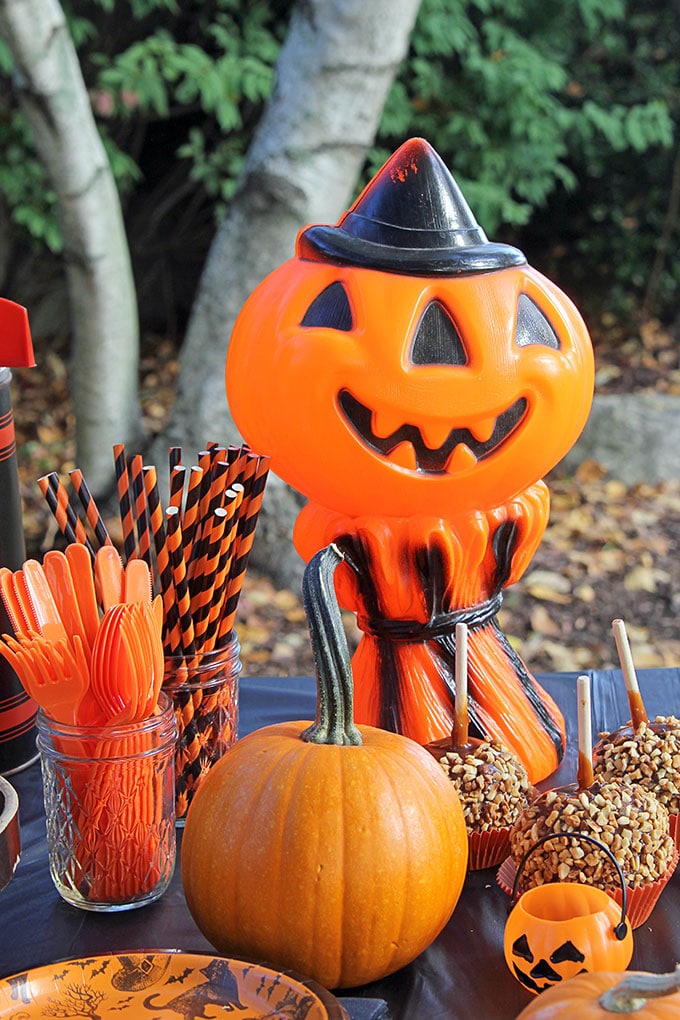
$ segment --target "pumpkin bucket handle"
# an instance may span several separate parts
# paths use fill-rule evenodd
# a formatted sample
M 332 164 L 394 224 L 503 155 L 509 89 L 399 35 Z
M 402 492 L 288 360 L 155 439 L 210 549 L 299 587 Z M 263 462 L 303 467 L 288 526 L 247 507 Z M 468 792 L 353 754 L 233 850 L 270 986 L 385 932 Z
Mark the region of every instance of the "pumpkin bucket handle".
M 627 889 L 622 869 L 611 850 L 602 842 L 589 834 L 576 832 L 567 833 L 554 833 L 543 836 L 527 850 L 517 866 L 511 894 L 509 912 L 514 908 L 518 898 L 518 892 L 521 873 L 528 859 L 533 852 L 546 842 L 563 837 L 567 837 L 587 841 L 606 853 L 616 870 L 621 887 L 622 894 L 621 903 L 621 920 L 614 928 L 614 934 L 620 942 L 626 937 L 627 929 L 626 913 L 627 907 Z

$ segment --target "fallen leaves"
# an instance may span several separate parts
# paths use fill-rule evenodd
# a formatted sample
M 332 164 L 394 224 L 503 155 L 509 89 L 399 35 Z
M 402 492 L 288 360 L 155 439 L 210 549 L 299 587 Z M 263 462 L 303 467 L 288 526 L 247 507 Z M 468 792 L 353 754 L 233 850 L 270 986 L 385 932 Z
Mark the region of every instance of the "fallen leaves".
M 529 668 L 536 673 L 617 667 L 611 623 L 616 616 L 625 619 L 637 668 L 680 665 L 680 482 L 628 485 L 608 477 L 600 464 L 585 462 L 574 476 L 548 476 L 552 508 L 549 526 L 524 577 L 507 591 L 498 620 Z M 66 361 L 51 350 L 40 358 L 40 368 L 14 370 L 12 386 L 28 555 L 41 556 L 57 539 L 55 524 L 36 485 L 38 476 L 56 469 L 64 478 L 75 465 L 74 421 L 68 388 Z M 237 622 L 244 668 L 251 675 L 291 676 L 312 674 L 315 666 L 299 591 L 277 590 L 267 578 L 249 570 L 241 597 Z M 658 392 L 680 392 L 680 344 L 657 324 L 650 324 L 636 347 L 611 335 L 611 345 L 598 359 L 609 371 L 610 392 L 639 389 L 649 384 Z M 144 352 L 141 397 L 146 426 L 157 430 L 169 412 L 178 367 L 173 345 L 158 339 Z M 357 640 L 356 622 L 352 614 L 343 614 L 351 647 Z M 119 518 L 112 516 L 107 525 L 119 529 Z
M 607 478 L 599 466 L 589 462 L 581 466 L 574 477 L 548 477 L 552 506 L 550 523 L 527 574 L 507 592 L 499 621 L 528 666 L 535 672 L 570 671 L 592 668 L 617 668 L 618 662 L 610 624 L 617 617 L 625 619 L 637 667 L 678 665 L 680 661 L 680 634 L 676 623 L 680 600 L 680 483 L 674 481 L 652 486 L 642 483 L 631 486 Z

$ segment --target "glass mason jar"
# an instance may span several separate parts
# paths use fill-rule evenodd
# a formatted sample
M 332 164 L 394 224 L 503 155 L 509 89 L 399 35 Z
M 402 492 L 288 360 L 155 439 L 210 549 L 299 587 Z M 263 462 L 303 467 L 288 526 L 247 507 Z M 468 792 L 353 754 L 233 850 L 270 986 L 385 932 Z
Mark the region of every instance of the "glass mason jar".
M 92 727 L 74 726 L 54 721 L 39 710 L 37 743 L 41 762 L 50 872 L 54 884 L 64 900 L 82 909 L 104 912 L 121 911 L 142 906 L 161 897 L 173 875 L 176 853 L 174 805 L 174 758 L 177 730 L 172 700 L 161 691 L 156 714 L 135 723 Z
M 175 810 L 177 826 L 183 826 L 190 803 L 204 777 L 212 766 L 237 739 L 238 730 L 239 678 L 242 668 L 239 641 L 234 631 L 226 646 L 209 652 L 198 653 L 188 658 L 181 656 L 166 656 L 163 688 L 173 699 L 178 729 L 175 769 L 176 797 Z

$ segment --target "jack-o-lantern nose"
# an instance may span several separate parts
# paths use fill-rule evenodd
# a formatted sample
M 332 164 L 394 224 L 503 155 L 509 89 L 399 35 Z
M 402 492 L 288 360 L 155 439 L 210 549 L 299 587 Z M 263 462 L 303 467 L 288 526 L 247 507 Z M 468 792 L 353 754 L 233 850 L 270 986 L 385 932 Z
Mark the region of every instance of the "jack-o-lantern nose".
M 433 365 L 437 364 L 457 366 L 465 365 L 468 359 L 462 340 L 452 319 L 446 310 L 440 303 L 435 301 L 428 305 L 420 319 L 411 345 L 410 358 L 414 365 Z

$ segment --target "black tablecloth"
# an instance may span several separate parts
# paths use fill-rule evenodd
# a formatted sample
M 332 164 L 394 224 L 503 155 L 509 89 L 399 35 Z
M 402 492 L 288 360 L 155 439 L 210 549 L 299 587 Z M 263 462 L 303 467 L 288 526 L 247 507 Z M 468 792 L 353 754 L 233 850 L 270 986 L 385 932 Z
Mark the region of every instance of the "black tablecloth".
M 0 978 L 61 959 L 115 950 L 170 949 L 199 952 L 212 950 L 191 919 L 184 901 L 178 866 L 170 888 L 158 902 L 140 910 L 108 915 L 84 912 L 63 902 L 51 882 L 48 870 L 39 764 L 35 764 L 9 778 L 19 795 L 22 855 L 13 880 L 0 895 Z M 509 899 L 496 884 L 494 869 L 468 874 L 462 896 L 448 925 L 432 946 L 413 963 L 387 979 L 351 992 L 353 999 L 385 999 L 394 1020 L 452 1020 L 474 1016 L 490 1020 L 511 1020 L 531 998 L 509 973 L 501 949 Z M 315 688 L 312 678 L 247 678 L 241 681 L 240 735 L 277 720 L 314 718 Z M 636 930 L 632 968 L 668 972 L 680 959 L 680 871 L 671 881 L 646 924 Z M 553 674 L 538 678 L 562 708 L 567 721 L 568 750 L 557 774 L 540 785 L 546 787 L 576 780 L 576 674 Z M 623 681 L 617 671 L 591 672 L 593 732 L 614 727 L 629 718 Z M 648 715 L 680 713 L 680 669 L 637 671 Z M 361 1015 L 356 1000 L 345 1003 L 353 1017 L 376 1015 L 375 1011 Z

